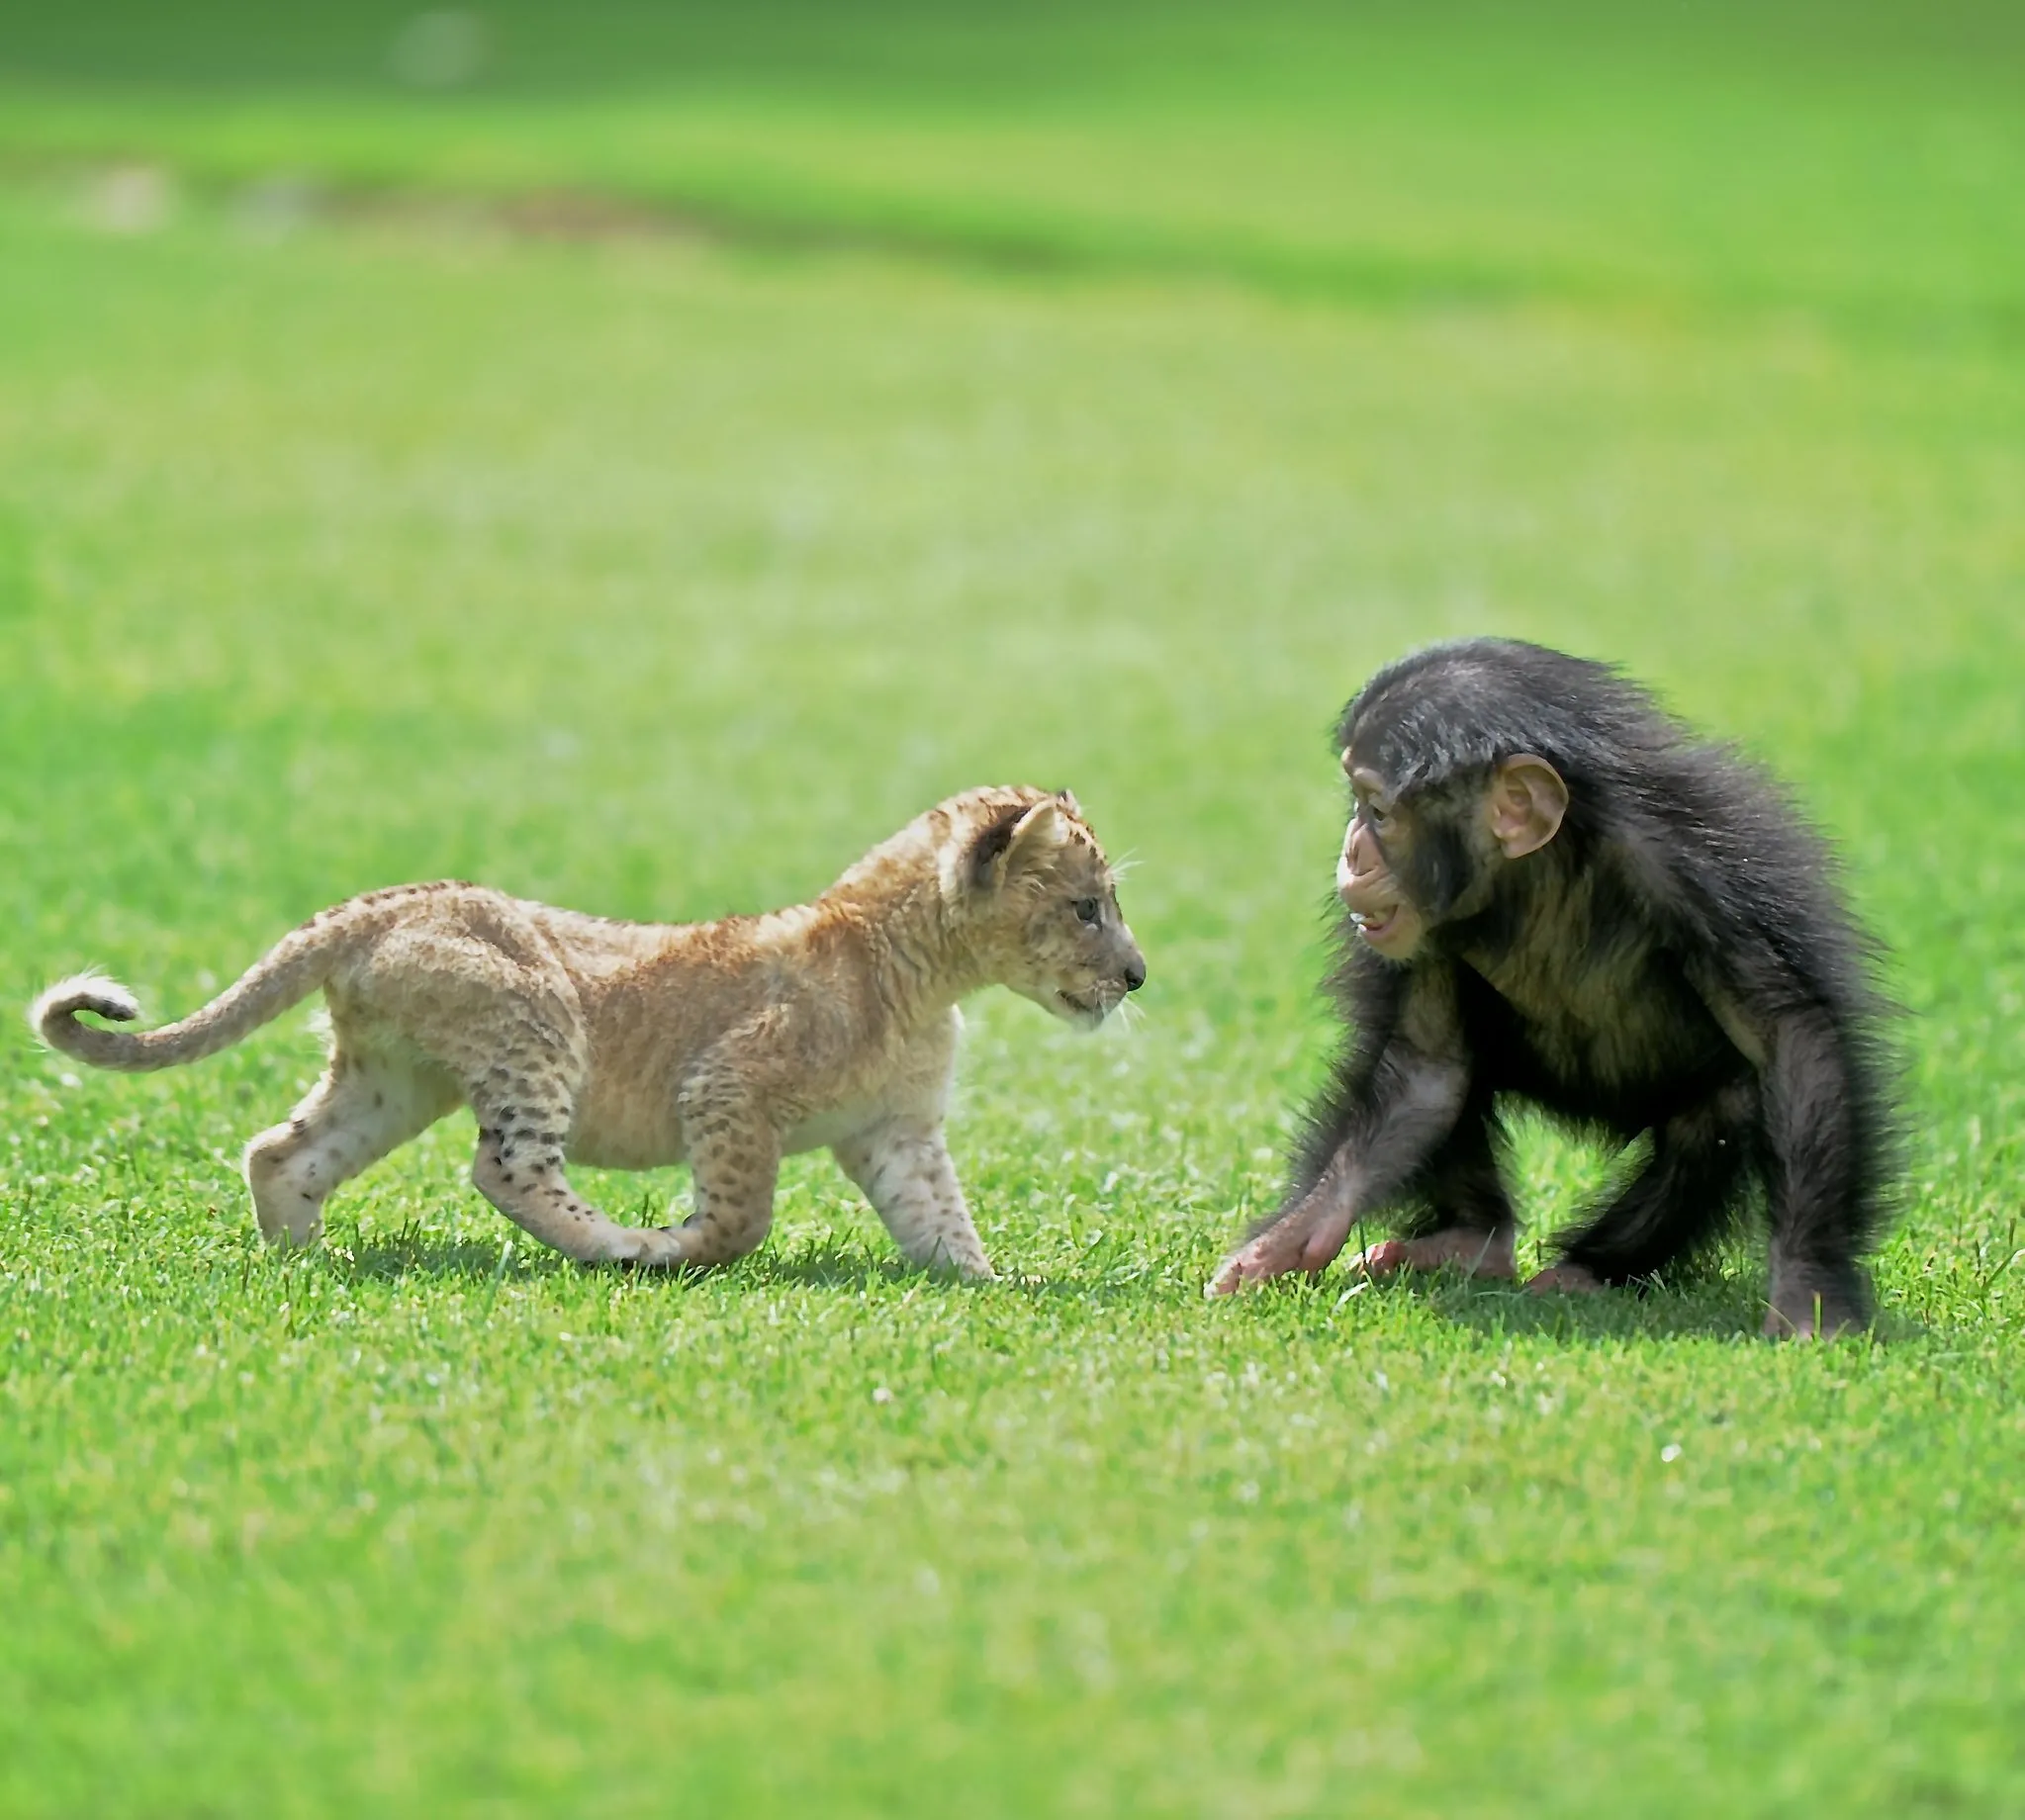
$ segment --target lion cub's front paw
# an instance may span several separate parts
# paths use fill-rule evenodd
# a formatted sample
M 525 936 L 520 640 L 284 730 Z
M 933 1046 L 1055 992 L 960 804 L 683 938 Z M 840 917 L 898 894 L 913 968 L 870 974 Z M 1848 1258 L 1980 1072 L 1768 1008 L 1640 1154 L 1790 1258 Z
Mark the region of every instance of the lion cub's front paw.
M 979 1245 L 939 1245 L 927 1254 L 914 1260 L 932 1273 L 972 1282 L 996 1280 L 996 1273 L 988 1258 Z

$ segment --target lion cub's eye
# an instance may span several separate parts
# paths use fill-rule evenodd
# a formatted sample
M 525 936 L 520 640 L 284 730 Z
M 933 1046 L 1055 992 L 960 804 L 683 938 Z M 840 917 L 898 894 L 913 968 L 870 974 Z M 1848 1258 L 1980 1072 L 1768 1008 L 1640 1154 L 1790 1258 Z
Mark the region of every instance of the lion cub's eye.
M 1086 897 L 1074 901 L 1072 908 L 1079 921 L 1088 926 L 1095 927 L 1101 920 L 1101 905 L 1099 900 L 1093 897 Z

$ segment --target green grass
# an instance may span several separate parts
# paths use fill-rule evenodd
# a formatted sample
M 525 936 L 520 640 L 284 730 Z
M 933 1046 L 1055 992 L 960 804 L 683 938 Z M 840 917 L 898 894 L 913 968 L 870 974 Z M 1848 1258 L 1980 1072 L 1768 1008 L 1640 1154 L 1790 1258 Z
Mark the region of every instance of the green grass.
M 301 51 L 99 8 L 11 25 L 0 43 L 0 1000 L 97 960 L 164 1016 L 190 1008 L 309 911 L 372 884 L 455 873 L 609 914 L 696 917 L 802 897 L 927 801 L 986 779 L 1071 784 L 1116 855 L 1152 971 L 1143 1028 L 1079 1041 L 1004 994 L 974 1003 L 953 1145 L 1006 1282 L 970 1290 L 910 1276 L 826 1163 L 792 1164 L 765 1251 L 695 1284 L 587 1273 L 519 1244 L 468 1187 L 469 1120 L 451 1121 L 333 1202 L 330 1245 L 290 1263 L 259 1251 L 233 1159 L 317 1066 L 306 1013 L 179 1075 L 115 1079 L 0 1038 L 0 1813 L 45 1816 L 381 1813 L 1988 1814 L 2025 1810 L 2022 1210 L 2025 1199 L 2025 274 L 2006 18 L 1935 11 L 1831 31 L 1806 14 L 1460 41 L 1525 54 L 1545 88 L 1501 80 L 1407 13 L 1276 14 L 1239 38 L 1207 14 L 1037 13 L 1019 37 L 701 23 L 677 73 L 646 11 L 538 56 L 535 12 L 502 11 L 498 79 L 466 95 L 406 97 L 377 75 L 394 9 L 321 9 Z M 1768 1347 L 1755 1247 L 1675 1293 L 1551 1307 L 1463 1286 L 1289 1289 L 1207 1306 L 1200 1283 L 1274 1184 L 1287 1112 L 1316 1081 L 1330 1035 L 1312 1000 L 1339 800 L 1325 729 L 1369 667 L 1435 635 L 1514 632 L 1619 659 L 1784 771 L 1840 841 L 1905 1005 L 1914 1160 L 1874 1345 Z M 559 242 L 506 230 L 513 196 L 561 187 L 654 204 L 639 229 Z M 1547 1223 L 1600 1174 L 1595 1155 L 1528 1129 L 1519 1152 L 1528 1210 Z M 120 159 L 170 172 L 176 204 L 145 232 L 107 232 L 102 170 Z M 245 192 L 282 172 L 330 200 L 280 236 Z M 628 1217 L 681 1193 L 681 1177 L 586 1177 Z

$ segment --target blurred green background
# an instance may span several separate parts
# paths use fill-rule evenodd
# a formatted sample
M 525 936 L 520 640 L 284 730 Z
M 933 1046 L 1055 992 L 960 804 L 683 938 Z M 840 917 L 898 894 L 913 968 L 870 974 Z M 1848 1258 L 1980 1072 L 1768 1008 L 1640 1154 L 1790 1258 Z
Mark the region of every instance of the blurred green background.
M 790 1165 L 767 1250 L 705 1283 L 624 1281 L 520 1251 L 468 1186 L 469 1121 L 453 1120 L 334 1200 L 329 1246 L 289 1264 L 259 1254 L 233 1159 L 316 1068 L 304 1013 L 198 1070 L 117 1080 L 0 1038 L 0 1812 L 25 1814 L 615 1813 L 2002 1813 L 2025 1807 L 2017 1231 L 2025 1151 L 2025 13 L 2013 6 L 940 5 L 260 6 L 0 6 L 0 998 L 94 960 L 178 1014 L 322 904 L 388 881 L 457 873 L 606 914 L 689 919 L 804 897 L 926 802 L 986 779 L 1072 785 L 1115 855 L 1151 970 L 1143 1028 L 1080 1043 L 1004 994 L 975 1002 L 952 1142 L 1005 1283 L 970 1292 L 910 1277 L 825 1160 Z M 1288 1112 L 1315 1083 L 1331 1035 L 1314 995 L 1340 800 L 1326 729 L 1371 667 L 1434 636 L 1525 635 L 1624 662 L 1687 713 L 1776 766 L 1839 842 L 1903 1004 L 1913 1160 L 1874 1347 L 1767 1348 L 1756 1244 L 1657 1296 L 1555 1306 L 1462 1285 L 1294 1288 L 1205 1308 L 1199 1285 L 1275 1184 Z M 1530 1123 L 1516 1157 L 1527 1210 L 1550 1227 L 1604 1164 Z M 586 1176 L 614 1215 L 656 1219 L 681 1177 Z
M 506 196 L 581 187 L 740 233 L 916 248 L 950 260 L 1209 276 L 1350 301 L 1550 297 L 1654 307 L 1719 302 L 1820 310 L 1903 330 L 2013 324 L 2020 280 L 2018 92 L 2025 32 L 2016 9 L 1985 4 L 1440 5 L 1107 4 L 619 5 L 602 0 L 577 9 L 525 4 L 422 12 L 397 5 L 92 7 L 8 19 L 6 141 L 19 156 L 138 150 L 220 183 L 292 173 L 344 185 L 440 185 Z

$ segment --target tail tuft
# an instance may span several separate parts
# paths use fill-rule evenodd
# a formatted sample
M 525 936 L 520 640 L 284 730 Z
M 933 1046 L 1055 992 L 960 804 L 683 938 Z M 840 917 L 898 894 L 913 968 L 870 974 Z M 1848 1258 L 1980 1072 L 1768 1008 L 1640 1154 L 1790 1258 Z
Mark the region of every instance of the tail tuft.
M 30 1022 L 45 1044 L 90 1065 L 129 1072 L 145 1072 L 180 1065 L 220 1051 L 297 1003 L 322 984 L 332 952 L 350 939 L 351 926 L 341 918 L 324 918 L 292 933 L 227 990 L 183 1020 L 143 1033 L 110 1027 L 134 1023 L 140 1015 L 138 1003 L 125 987 L 99 973 L 90 971 L 49 987 L 31 1006 Z M 86 1022 L 78 1015 L 86 1011 L 107 1022 Z
M 111 1022 L 130 1023 L 141 1016 L 138 1002 L 125 987 L 99 972 L 86 972 L 53 984 L 36 999 L 28 1017 L 34 1031 L 50 1046 L 67 1047 L 62 1038 L 73 1030 L 76 1013 L 87 1011 Z

